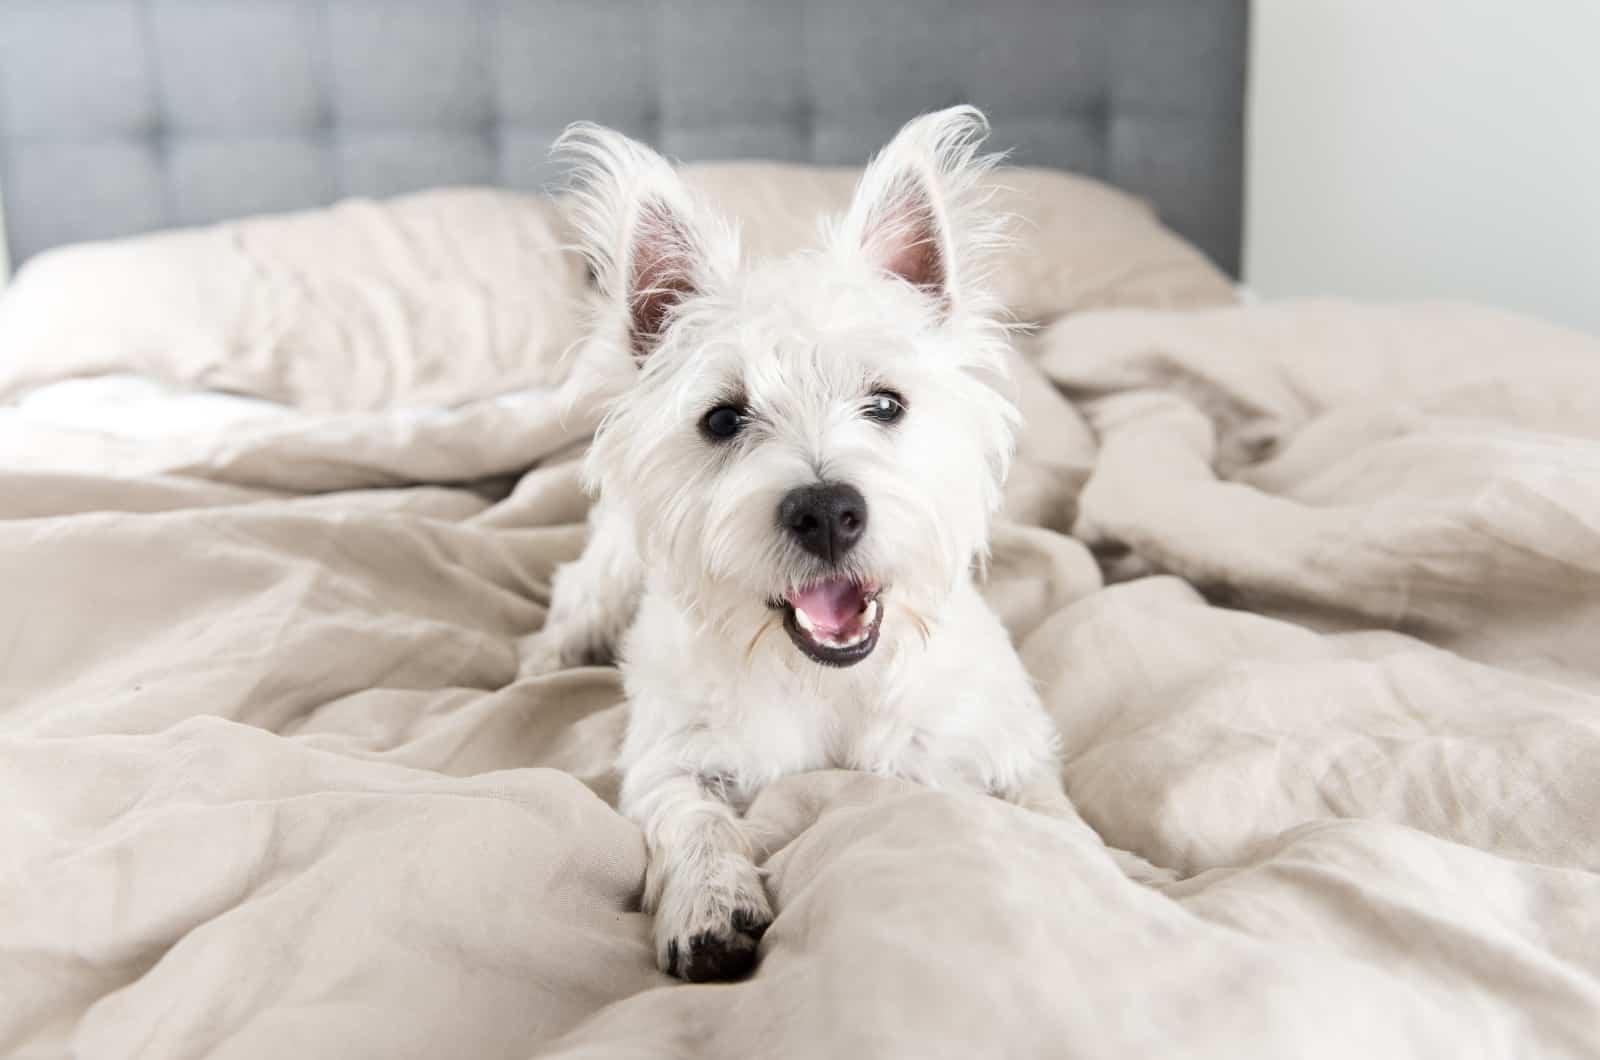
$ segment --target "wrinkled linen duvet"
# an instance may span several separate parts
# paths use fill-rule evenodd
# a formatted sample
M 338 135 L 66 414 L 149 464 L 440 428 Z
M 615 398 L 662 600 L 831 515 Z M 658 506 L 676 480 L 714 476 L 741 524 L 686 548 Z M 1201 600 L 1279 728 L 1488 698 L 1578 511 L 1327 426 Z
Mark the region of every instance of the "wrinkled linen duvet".
M 754 803 L 776 915 L 755 977 L 735 985 L 683 986 L 656 972 L 640 900 L 645 854 L 639 831 L 614 811 L 611 760 L 625 718 L 615 672 L 597 667 L 519 679 L 519 643 L 541 623 L 551 568 L 581 550 L 585 504 L 572 459 L 592 421 L 553 390 L 527 390 L 443 408 L 265 414 L 136 440 L 8 411 L 0 419 L 0 813 L 0 1054 L 28 1057 L 1264 1057 L 1572 1057 L 1600 1055 L 1600 341 L 1464 306 L 1293 303 L 1192 311 L 1105 310 L 1068 316 L 1030 339 L 1015 384 L 1028 424 L 986 583 L 1064 736 L 1066 783 L 1093 834 L 990 800 L 839 771 L 792 776 Z M 1133 850 L 1183 877 L 1163 892 L 1124 880 L 1104 845 Z

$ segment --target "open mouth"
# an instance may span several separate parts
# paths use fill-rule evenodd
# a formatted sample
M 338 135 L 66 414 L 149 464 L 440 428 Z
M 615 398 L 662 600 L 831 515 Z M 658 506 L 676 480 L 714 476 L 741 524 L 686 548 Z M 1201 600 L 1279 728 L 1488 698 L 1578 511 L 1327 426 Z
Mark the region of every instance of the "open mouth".
M 840 577 L 823 580 L 785 593 L 783 599 L 773 603 L 784 610 L 784 628 L 797 648 L 819 664 L 840 667 L 850 666 L 866 658 L 876 647 L 883 612 L 880 600 L 881 586 Z

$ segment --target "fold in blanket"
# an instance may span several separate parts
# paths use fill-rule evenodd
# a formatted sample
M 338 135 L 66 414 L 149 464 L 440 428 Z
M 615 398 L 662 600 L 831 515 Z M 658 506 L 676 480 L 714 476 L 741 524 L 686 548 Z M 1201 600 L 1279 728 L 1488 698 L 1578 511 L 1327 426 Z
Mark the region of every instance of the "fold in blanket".
M 0 517 L 0 1053 L 23 1056 L 1228 1056 L 1595 1056 L 1600 1038 L 1600 558 L 1600 342 L 1481 310 L 1311 303 L 1186 313 L 1119 311 L 1068 317 L 1041 335 L 1019 386 L 1029 423 L 986 585 L 1066 738 L 1068 787 L 1095 834 L 994 801 L 836 771 L 787 778 L 752 806 L 777 914 L 754 978 L 728 987 L 681 986 L 656 972 L 639 899 L 645 861 L 640 833 L 614 812 L 611 760 L 624 718 L 615 672 L 595 667 L 518 680 L 519 643 L 540 625 L 551 569 L 581 549 L 584 502 L 570 458 L 587 425 L 551 395 L 473 403 L 451 412 L 305 417 L 138 450 L 8 426 Z M 1124 880 L 1104 845 L 1130 849 L 1186 877 L 1162 893 Z

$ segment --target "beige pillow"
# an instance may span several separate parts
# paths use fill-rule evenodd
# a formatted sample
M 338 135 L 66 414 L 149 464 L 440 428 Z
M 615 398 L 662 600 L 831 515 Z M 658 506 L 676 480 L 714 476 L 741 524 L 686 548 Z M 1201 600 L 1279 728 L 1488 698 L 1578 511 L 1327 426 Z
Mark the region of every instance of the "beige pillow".
M 451 189 L 381 201 L 353 200 L 328 208 L 53 250 L 27 263 L 0 303 L 0 395 L 53 378 L 130 370 L 170 382 L 261 397 L 317 411 L 364 409 L 393 405 L 448 405 L 545 381 L 577 329 L 585 276 L 579 262 L 564 250 L 558 215 L 545 197 L 482 189 Z
M 1232 282 L 1195 247 L 1164 226 L 1148 203 L 1094 179 L 1049 169 L 1009 167 L 994 172 L 994 207 L 1012 217 L 1010 249 L 997 260 L 992 282 L 1003 303 L 1020 320 L 1039 324 L 1082 309 L 1116 307 L 1196 308 L 1231 304 L 1237 300 Z M 845 209 L 860 169 L 752 162 L 695 164 L 684 167 L 685 178 L 739 221 L 746 248 L 758 253 L 774 253 L 815 239 L 818 215 Z
M 133 371 L 179 385 L 246 394 L 316 411 L 450 405 L 559 379 L 592 295 L 562 219 L 559 199 L 491 189 L 445 189 L 380 201 L 351 200 L 333 207 L 52 250 L 28 263 L 0 302 L 0 398 L 54 378 Z M 1198 251 L 1161 226 L 1148 205 L 1095 181 L 1052 171 L 1012 169 L 997 172 L 997 206 L 1017 216 L 1015 247 L 1001 259 L 995 281 L 1006 306 L 1022 320 L 1043 321 L 1089 306 L 1211 306 L 1233 301 L 1232 285 Z M 858 170 L 765 163 L 728 163 L 685 166 L 686 178 L 739 220 L 752 253 L 772 253 L 814 240 L 820 214 L 844 208 Z

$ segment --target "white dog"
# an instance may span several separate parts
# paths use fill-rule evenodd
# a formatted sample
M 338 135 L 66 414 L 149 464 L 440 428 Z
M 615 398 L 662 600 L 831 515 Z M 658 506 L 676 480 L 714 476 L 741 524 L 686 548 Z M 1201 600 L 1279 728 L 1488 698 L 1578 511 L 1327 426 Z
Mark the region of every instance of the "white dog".
M 946 788 L 970 789 L 1073 816 L 1060 787 L 1056 734 L 1003 628 L 973 585 L 1010 459 L 1015 411 L 991 383 L 1002 372 L 1008 337 L 981 285 L 980 258 L 999 232 L 979 182 L 994 160 L 975 154 L 985 127 L 979 112 L 961 106 L 911 121 L 866 169 L 848 212 L 829 226 L 821 249 L 753 265 L 742 262 L 736 231 L 688 193 L 667 161 L 618 133 L 586 125 L 569 129 L 561 145 L 581 159 L 578 228 L 610 310 L 597 337 L 631 377 L 609 406 L 584 470 L 599 495 L 584 556 L 557 572 L 548 629 L 562 663 L 592 662 L 618 647 L 631 714 L 622 755 L 621 809 L 644 829 L 649 852 L 645 907 L 653 911 L 660 968 L 692 981 L 745 974 L 772 914 L 740 815 L 759 788 L 786 774 L 823 767 L 855 768 Z

